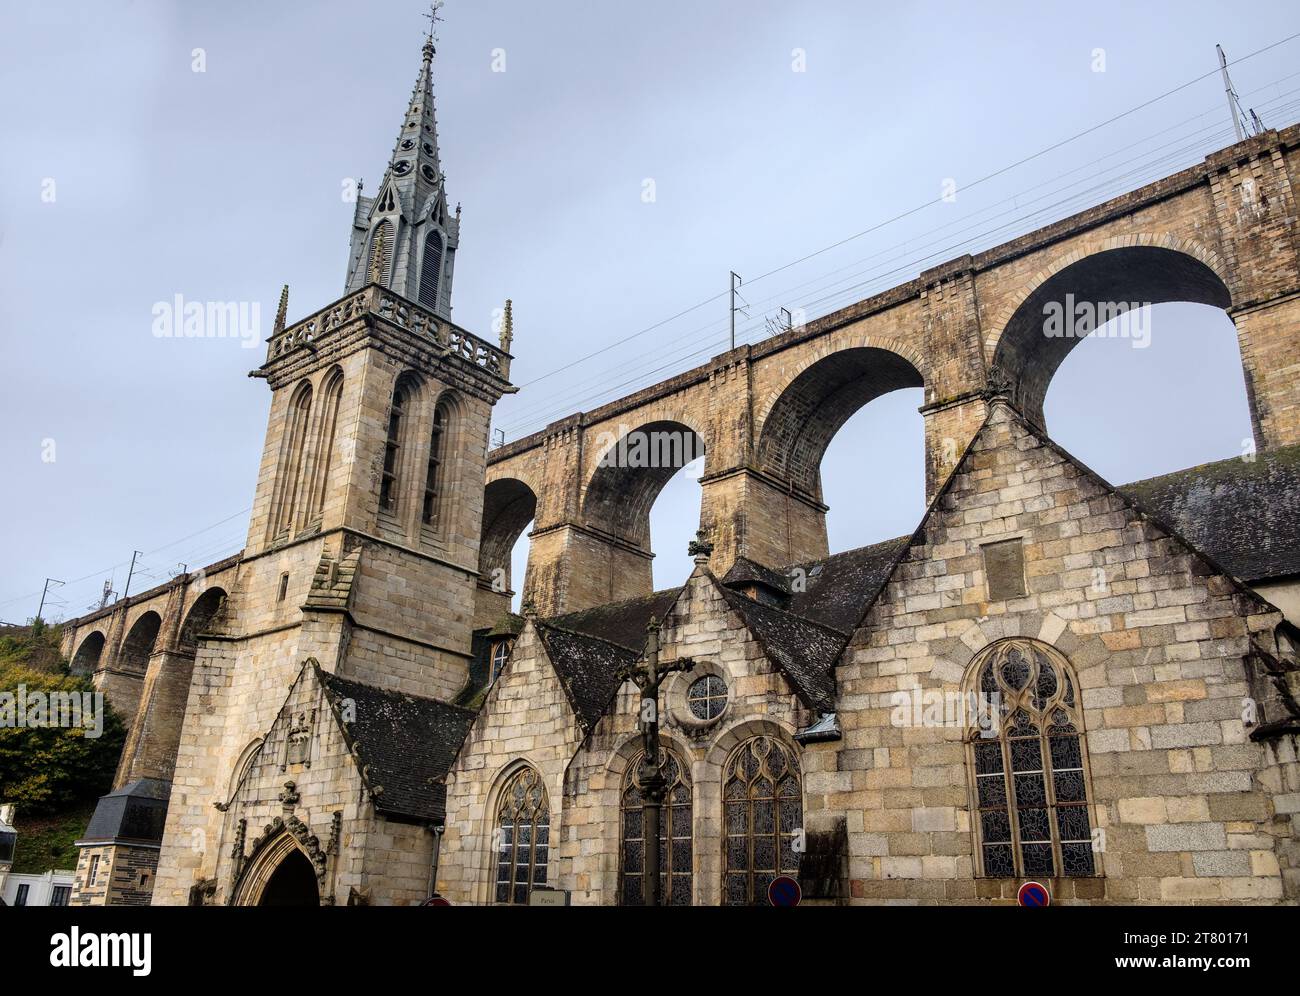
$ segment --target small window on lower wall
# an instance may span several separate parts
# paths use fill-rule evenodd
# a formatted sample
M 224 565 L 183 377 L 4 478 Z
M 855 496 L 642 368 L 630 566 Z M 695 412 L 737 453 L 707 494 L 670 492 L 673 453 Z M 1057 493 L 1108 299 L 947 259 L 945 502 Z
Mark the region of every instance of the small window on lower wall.
M 1026 593 L 1023 541 L 1019 538 L 983 545 L 984 563 L 988 601 L 998 601 L 1023 597 Z

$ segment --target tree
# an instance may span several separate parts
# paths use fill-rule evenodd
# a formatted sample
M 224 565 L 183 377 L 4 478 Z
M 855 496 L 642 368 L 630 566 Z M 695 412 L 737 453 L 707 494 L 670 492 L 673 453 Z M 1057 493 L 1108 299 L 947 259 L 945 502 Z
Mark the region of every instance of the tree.
M 13 660 L 0 660 L 0 800 L 19 803 L 20 809 L 34 815 L 54 812 L 73 803 L 99 796 L 110 789 L 125 737 L 125 728 L 120 718 L 85 677 L 47 673 Z

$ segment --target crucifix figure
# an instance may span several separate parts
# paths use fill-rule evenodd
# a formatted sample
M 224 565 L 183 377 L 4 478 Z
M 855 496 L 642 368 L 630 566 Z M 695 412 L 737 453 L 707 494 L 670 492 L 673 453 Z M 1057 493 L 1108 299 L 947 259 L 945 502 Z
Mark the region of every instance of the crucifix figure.
M 691 671 L 695 663 L 693 659 L 683 658 L 661 665 L 659 661 L 659 623 L 652 619 L 649 624 L 645 653 L 641 660 L 620 670 L 618 677 L 634 682 L 641 692 L 639 726 L 643 740 L 643 753 L 638 770 L 638 782 L 644 797 L 644 876 L 646 905 L 664 905 L 660 879 L 660 832 L 661 812 L 667 789 L 660 750 L 658 691 L 663 680 L 669 673 Z

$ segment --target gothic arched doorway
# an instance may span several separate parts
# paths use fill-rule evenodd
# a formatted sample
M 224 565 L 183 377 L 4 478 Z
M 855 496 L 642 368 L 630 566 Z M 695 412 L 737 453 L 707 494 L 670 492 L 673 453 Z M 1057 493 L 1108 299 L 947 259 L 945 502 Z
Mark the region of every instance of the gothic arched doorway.
M 247 862 L 241 862 L 230 901 L 234 906 L 282 906 L 333 905 L 333 895 L 325 894 L 327 858 L 309 827 L 291 815 L 286 819 L 277 816 L 266 828 L 266 832 L 254 843 Z
M 301 850 L 294 848 L 283 859 L 268 879 L 257 904 L 261 906 L 319 906 L 320 900 L 315 870 Z

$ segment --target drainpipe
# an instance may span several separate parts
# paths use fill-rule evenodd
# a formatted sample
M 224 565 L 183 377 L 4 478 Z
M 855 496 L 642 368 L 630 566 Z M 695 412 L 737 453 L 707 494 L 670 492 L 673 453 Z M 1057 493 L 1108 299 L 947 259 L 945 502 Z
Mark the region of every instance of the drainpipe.
M 430 874 L 427 892 L 431 901 L 436 894 L 436 883 L 440 853 L 441 842 L 445 829 L 445 823 L 431 824 L 429 829 L 433 835 Z

